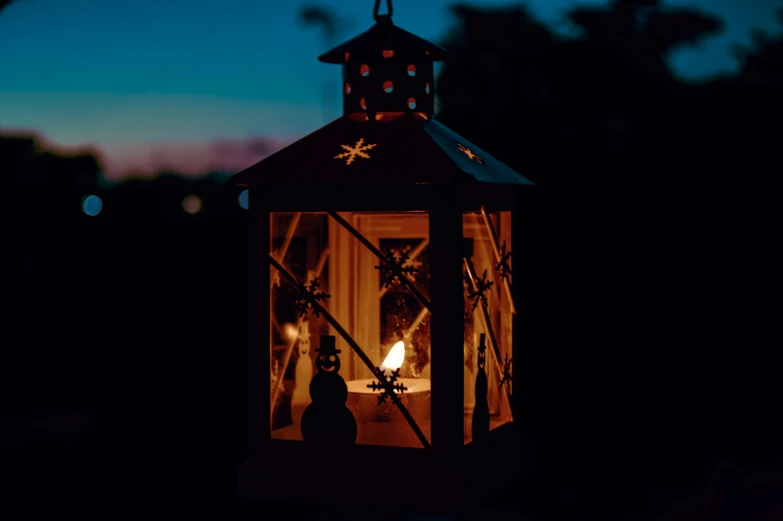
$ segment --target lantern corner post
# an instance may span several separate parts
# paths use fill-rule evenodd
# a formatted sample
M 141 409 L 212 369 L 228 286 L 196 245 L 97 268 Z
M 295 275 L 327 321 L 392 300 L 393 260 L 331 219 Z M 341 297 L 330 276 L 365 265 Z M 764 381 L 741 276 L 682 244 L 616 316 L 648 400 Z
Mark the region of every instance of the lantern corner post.
M 248 341 L 247 348 L 248 408 L 247 412 L 248 424 L 247 457 L 251 465 L 258 464 L 266 451 L 271 432 L 270 415 L 271 370 L 270 365 L 270 315 L 271 311 L 270 272 L 266 258 L 270 243 L 271 231 L 270 211 L 263 194 L 256 186 L 251 186 L 250 195 L 253 201 L 253 209 L 249 211 L 248 234 L 248 247 L 249 251 L 248 266 Z
M 527 384 L 530 380 L 524 377 L 535 369 L 529 365 L 534 359 L 533 352 L 539 345 L 534 317 L 538 293 L 537 286 L 542 283 L 533 275 L 538 272 L 535 265 L 540 249 L 537 239 L 539 232 L 535 218 L 537 201 L 535 187 L 526 187 L 516 189 L 516 195 L 512 210 L 513 217 L 511 231 L 514 253 L 513 260 L 515 277 L 512 289 L 513 298 L 517 305 L 517 311 L 513 318 L 512 358 L 515 362 L 514 387 L 512 406 L 517 431 L 523 436 L 526 431 L 525 412 L 528 393 Z
M 448 186 L 440 190 L 440 197 L 430 200 L 430 226 L 431 302 L 433 307 L 431 325 L 433 391 L 432 396 L 432 442 L 437 464 L 444 467 L 443 472 L 455 477 L 459 469 L 453 468 L 464 443 L 463 422 L 463 362 L 464 314 L 462 256 L 463 237 L 461 203 L 461 189 L 457 186 Z

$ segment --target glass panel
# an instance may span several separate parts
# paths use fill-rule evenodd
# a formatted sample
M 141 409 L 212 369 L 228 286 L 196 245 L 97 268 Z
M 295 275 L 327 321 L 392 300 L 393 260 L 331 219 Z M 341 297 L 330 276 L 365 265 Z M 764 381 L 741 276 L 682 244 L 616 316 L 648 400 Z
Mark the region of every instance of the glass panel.
M 510 287 L 506 285 L 501 274 L 498 258 L 511 251 L 511 212 L 500 212 L 487 214 L 489 225 L 480 212 L 463 214 L 463 231 L 465 243 L 465 254 L 469 262 L 464 264 L 466 276 L 465 282 L 464 391 L 464 442 L 468 443 L 473 440 L 474 428 L 481 432 L 488 432 L 512 420 L 508 393 L 511 389 L 510 382 L 501 384 L 506 362 L 511 363 L 512 341 L 512 303 L 510 297 Z M 506 256 L 509 273 L 511 264 L 510 257 Z M 492 339 L 497 343 L 498 358 Z M 496 234 L 496 243 L 491 237 Z
M 428 312 L 414 294 L 384 269 L 377 256 L 347 228 L 327 214 L 303 213 L 297 222 L 293 213 L 272 213 L 272 251 L 286 250 L 283 265 L 295 276 L 308 283 L 318 275 L 318 290 L 330 295 L 319 302 L 360 347 L 374 365 L 386 368 L 388 375 L 394 369 L 400 370 L 396 382 L 404 386 L 402 401 L 422 435 L 429 441 L 431 409 L 430 400 L 431 383 L 429 378 L 430 340 Z M 322 315 L 319 319 L 310 311 L 301 319 L 297 313 L 297 289 L 283 278 L 280 283 L 272 286 L 272 358 L 273 438 L 301 440 L 301 416 L 310 403 L 309 384 L 314 374 L 318 335 L 335 335 L 340 361 L 339 373 L 346 382 L 349 392 L 346 404 L 357 421 L 357 444 L 423 447 L 418 435 L 390 399 L 378 403 L 383 392 L 372 384 L 377 382 L 372 371 Z M 429 266 L 427 250 L 429 226 L 427 213 L 340 213 L 340 218 L 382 253 L 401 260 L 403 273 L 425 299 L 429 294 Z M 274 384 L 282 383 L 276 398 Z M 278 270 L 272 269 L 273 281 Z M 287 232 L 293 238 L 286 242 Z
M 311 312 L 300 317 L 296 303 L 297 289 L 272 267 L 270 277 L 272 282 L 270 327 L 271 333 L 271 417 L 272 437 L 278 439 L 301 440 L 301 419 L 304 409 L 310 403 L 309 384 L 315 371 L 314 366 L 318 335 L 330 333 L 328 324 L 322 315 L 319 319 Z M 273 213 L 271 217 L 271 252 L 292 275 L 307 283 L 318 277 L 318 290 L 329 294 L 328 250 L 328 215 L 316 213 Z

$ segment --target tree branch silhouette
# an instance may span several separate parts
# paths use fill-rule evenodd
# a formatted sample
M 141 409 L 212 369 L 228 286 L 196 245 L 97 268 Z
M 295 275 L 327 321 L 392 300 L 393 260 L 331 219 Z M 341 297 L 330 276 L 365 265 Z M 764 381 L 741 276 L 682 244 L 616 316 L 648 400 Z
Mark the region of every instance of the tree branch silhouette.
M 13 0 L 0 0 L 0 12 L 1 12 L 13 2 L 15 1 Z
M 300 11 L 299 18 L 303 24 L 313 26 L 320 26 L 326 41 L 331 41 L 337 34 L 337 21 L 336 17 L 328 8 L 319 6 L 306 6 Z

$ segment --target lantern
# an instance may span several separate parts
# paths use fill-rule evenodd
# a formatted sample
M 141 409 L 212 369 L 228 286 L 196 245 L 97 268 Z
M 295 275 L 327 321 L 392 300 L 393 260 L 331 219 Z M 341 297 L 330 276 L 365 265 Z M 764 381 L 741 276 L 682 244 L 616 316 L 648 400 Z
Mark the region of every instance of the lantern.
M 319 61 L 343 65 L 343 116 L 231 178 L 234 184 L 249 189 L 249 424 L 248 459 L 240 468 L 240 491 L 245 496 L 343 503 L 364 503 L 386 509 L 396 506 L 440 511 L 461 508 L 463 501 L 485 497 L 518 468 L 511 463 L 520 453 L 518 398 L 512 390 L 513 361 L 523 333 L 519 297 L 519 260 L 512 287 L 512 251 L 524 245 L 520 217 L 532 183 L 483 150 L 433 119 L 434 83 L 433 62 L 447 58 L 447 51 L 393 25 L 390 12 L 380 16 L 376 2 L 374 27 L 319 57 Z

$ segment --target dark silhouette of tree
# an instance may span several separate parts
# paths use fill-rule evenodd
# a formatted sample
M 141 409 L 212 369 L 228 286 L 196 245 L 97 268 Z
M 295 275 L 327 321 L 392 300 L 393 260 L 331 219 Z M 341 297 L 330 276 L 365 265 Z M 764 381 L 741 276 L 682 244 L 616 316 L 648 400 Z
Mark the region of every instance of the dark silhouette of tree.
M 15 0 L 0 0 L 0 12 L 1 12 L 13 2 Z
M 540 184 L 538 206 L 514 254 L 531 261 L 526 297 L 534 300 L 525 339 L 525 362 L 519 364 L 519 390 L 526 399 L 524 425 L 530 441 L 529 480 L 495 500 L 540 519 L 622 518 L 647 510 L 652 521 L 664 509 L 713 512 L 699 521 L 715 521 L 729 499 L 713 500 L 727 488 L 728 476 L 700 486 L 724 456 L 740 470 L 781 460 L 774 401 L 777 364 L 767 362 L 760 351 L 776 344 L 764 325 L 777 323 L 775 274 L 781 264 L 777 251 L 779 134 L 783 34 L 757 33 L 754 44 L 739 51 L 739 73 L 693 86 L 673 76 L 666 59 L 679 46 L 695 44 L 719 30 L 720 23 L 711 15 L 649 1 L 622 1 L 599 7 L 574 8 L 566 18 L 578 29 L 576 37 L 561 37 L 522 8 L 484 9 L 461 4 L 452 8 L 456 23 L 443 42 L 455 55 L 438 80 L 439 119 Z M 130 180 L 108 188 L 100 183 L 100 159 L 88 153 L 65 156 L 47 148 L 32 136 L 1 136 L 0 171 L 11 186 L 4 200 L 11 213 L 5 244 L 12 267 L 6 273 L 3 297 L 12 315 L 5 330 L 2 372 L 5 418 L 19 419 L 29 412 L 85 409 L 96 421 L 100 437 L 63 446 L 15 435 L 14 450 L 28 472 L 15 481 L 64 492 L 130 488 L 144 466 L 145 488 L 169 491 L 170 473 L 149 473 L 164 461 L 178 468 L 191 498 L 196 489 L 212 494 L 231 472 L 227 446 L 241 459 L 244 447 L 247 256 L 247 213 L 238 205 L 239 190 L 214 177 L 190 180 L 167 171 L 152 180 Z M 301 18 L 334 36 L 338 30 L 326 11 L 310 7 Z M 220 484 L 203 479 L 204 447 L 217 447 L 213 456 L 226 464 L 213 472 Z M 85 216 L 80 203 L 88 192 L 100 195 L 105 205 L 98 217 Z M 106 454 L 122 454 L 123 475 L 105 479 Z M 182 200 L 194 193 L 204 204 L 195 215 L 185 211 Z M 76 469 L 87 469 L 92 477 L 79 480 Z M 698 488 L 704 496 L 688 502 Z M 234 483 L 223 489 L 232 497 Z
M 331 41 L 338 36 L 338 21 L 336 16 L 329 8 L 321 6 L 305 6 L 300 12 L 299 17 L 301 22 L 307 25 L 319 26 L 324 34 L 325 40 Z
M 623 50 L 635 65 L 652 77 L 670 78 L 671 74 L 666 61 L 672 51 L 686 45 L 694 45 L 722 30 L 722 22 L 714 16 L 686 7 L 663 7 L 661 0 L 614 0 L 605 7 L 577 7 L 569 11 L 567 18 L 581 30 L 584 41 L 600 47 Z
M 738 75 L 693 85 L 674 77 L 667 62 L 673 50 L 715 35 L 723 26 L 715 16 L 688 8 L 666 7 L 656 0 L 618 0 L 605 7 L 578 7 L 567 14 L 578 36 L 557 36 L 521 7 L 488 9 L 459 5 L 452 8 L 456 26 L 441 43 L 456 55 L 445 66 L 437 84 L 442 121 L 539 183 L 539 205 L 527 232 L 530 243 L 526 251 L 536 274 L 529 287 L 534 302 L 530 336 L 527 382 L 529 393 L 547 397 L 528 403 L 529 434 L 539 451 L 532 456 L 529 505 L 536 505 L 540 517 L 581 517 L 587 509 L 620 516 L 658 509 L 685 499 L 720 454 L 772 457 L 775 428 L 736 405 L 738 398 L 766 405 L 752 408 L 756 414 L 768 407 L 772 377 L 760 377 L 753 386 L 727 385 L 723 378 L 746 378 L 738 358 L 703 347 L 718 343 L 762 345 L 762 326 L 770 311 L 753 299 L 749 287 L 766 287 L 775 262 L 770 239 L 776 232 L 770 223 L 781 221 L 770 166 L 778 163 L 774 121 L 780 121 L 780 39 L 761 34 L 752 49 L 745 50 Z M 765 433 L 765 443 L 753 445 L 744 433 L 751 426 Z M 728 252 L 753 256 L 753 262 L 732 262 Z M 569 515 L 551 515 L 557 509 L 569 510 Z M 741 264 L 745 276 L 733 277 Z M 740 324 L 754 324 L 753 333 Z
M 5 396 L 14 396 L 3 404 L 1 443 L 13 450 L 14 458 L 7 462 L 15 476 L 14 491 L 79 497 L 84 491 L 111 493 L 101 479 L 100 460 L 113 447 L 122 447 L 138 473 L 155 465 L 154 457 L 182 458 L 181 446 L 188 453 L 217 436 L 236 449 L 236 459 L 242 458 L 241 414 L 221 404 L 244 401 L 242 369 L 245 333 L 241 318 L 235 327 L 224 327 L 246 312 L 246 213 L 237 202 L 239 191 L 216 176 L 192 180 L 164 173 L 151 181 L 127 181 L 108 189 L 92 184 L 98 161 L 90 156 L 63 157 L 48 150 L 32 137 L 0 137 L 0 172 L 14 181 L 6 196 L 14 220 L 4 241 L 12 264 L 4 279 L 3 300 L 11 315 L 3 331 L 4 350 L 0 385 Z M 44 422 L 47 432 L 40 429 L 36 417 L 57 419 L 70 410 L 83 411 L 96 428 L 75 430 Z M 81 212 L 81 197 L 91 192 L 100 194 L 105 207 L 93 218 Z M 186 438 L 179 438 L 184 428 L 207 410 L 220 430 L 202 425 Z M 182 206 L 183 198 L 194 193 L 204 202 L 201 211 L 191 216 Z M 174 491 L 150 475 L 146 486 Z M 222 480 L 211 483 L 212 493 Z
M 546 154 L 533 152 L 535 146 L 547 140 L 553 130 L 557 97 L 548 60 L 557 50 L 557 40 L 553 33 L 532 17 L 524 7 L 485 10 L 461 4 L 451 7 L 457 25 L 444 40 L 443 45 L 452 51 L 454 60 L 446 65 L 437 83 L 437 92 L 440 104 L 439 119 L 459 133 L 474 139 L 489 152 L 499 156 L 535 180 L 541 180 L 540 162 Z M 523 159 L 519 153 L 523 148 L 526 152 Z
M 776 37 L 759 30 L 753 32 L 753 42 L 750 47 L 739 46 L 735 47 L 735 54 L 741 65 L 740 77 L 743 83 L 747 85 L 774 89 L 783 86 L 783 30 Z M 779 23 L 783 26 L 783 8 L 777 12 Z
M 299 21 L 306 26 L 310 26 L 317 27 L 321 29 L 325 47 L 324 51 L 337 45 L 339 36 L 348 28 L 350 24 L 341 18 L 329 7 L 317 5 L 309 5 L 302 7 L 299 13 Z M 339 87 L 328 80 L 322 85 L 322 102 L 323 104 L 322 111 L 325 124 L 331 118 L 329 111 L 338 100 Z
M 642 129 L 651 127 L 669 115 L 660 108 L 671 105 L 671 96 L 681 85 L 673 79 L 666 60 L 671 51 L 683 45 L 691 45 L 720 30 L 720 22 L 714 17 L 689 9 L 664 8 L 654 0 L 621 0 L 605 8 L 574 8 L 567 16 L 582 34 L 576 39 L 557 37 L 523 8 L 482 9 L 459 5 L 452 8 L 457 27 L 441 43 L 455 53 L 455 62 L 446 64 L 439 80 L 440 119 L 496 154 L 533 179 L 545 184 L 594 182 L 604 180 L 610 173 L 605 169 L 619 164 L 631 152 L 629 138 Z M 575 171 L 586 162 L 602 165 L 602 172 L 589 177 Z M 640 135 L 636 142 L 645 142 Z

